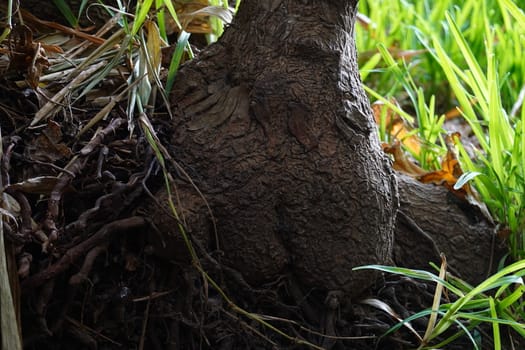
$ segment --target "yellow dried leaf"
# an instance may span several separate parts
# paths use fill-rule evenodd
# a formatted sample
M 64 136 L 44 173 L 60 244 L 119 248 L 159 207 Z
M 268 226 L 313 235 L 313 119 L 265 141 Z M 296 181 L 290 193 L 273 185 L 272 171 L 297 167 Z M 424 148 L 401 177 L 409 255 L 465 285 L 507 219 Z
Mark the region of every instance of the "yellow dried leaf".
M 400 140 L 405 147 L 414 155 L 419 155 L 421 151 L 421 143 L 418 137 L 414 135 L 411 129 L 401 117 L 401 116 L 386 105 L 380 101 L 376 101 L 372 106 L 373 114 L 376 122 L 379 126 L 381 122 L 381 118 L 385 118 L 385 122 L 386 132 L 394 139 Z M 397 105 L 397 101 L 395 99 L 391 99 L 391 103 Z

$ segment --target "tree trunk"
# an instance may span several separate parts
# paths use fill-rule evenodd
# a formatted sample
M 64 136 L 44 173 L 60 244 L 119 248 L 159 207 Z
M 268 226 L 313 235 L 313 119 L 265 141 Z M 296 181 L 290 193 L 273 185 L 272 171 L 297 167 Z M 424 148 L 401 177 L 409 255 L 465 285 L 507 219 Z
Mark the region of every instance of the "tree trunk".
M 374 274 L 351 271 L 357 265 L 390 263 L 393 244 L 393 232 L 398 199 L 394 175 L 379 145 L 367 98 L 362 90 L 357 67 L 353 31 L 357 1 L 244 0 L 240 11 L 219 42 L 206 50 L 199 58 L 180 71 L 171 99 L 174 114 L 173 137 L 169 140 L 170 152 L 189 174 L 189 179 L 181 179 L 177 192 L 180 199 L 179 210 L 186 214 L 186 229 L 206 247 L 215 246 L 224 252 L 223 262 L 239 271 L 248 282 L 257 285 L 289 272 L 303 287 L 342 291 L 348 296 L 359 295 L 374 282 Z M 152 205 L 153 223 L 167 236 L 178 237 L 173 220 Z M 186 182 L 191 178 L 209 204 L 217 230 L 218 242 L 214 241 L 213 224 L 203 228 L 203 223 L 211 221 L 210 212 L 200 194 Z M 158 252 L 166 257 L 176 257 L 172 249 L 178 244 L 168 244 L 169 249 Z M 166 193 L 161 191 L 157 197 L 165 199 Z
M 403 174 L 396 174 L 399 188 L 400 208 L 397 218 L 395 233 L 394 259 L 397 265 L 406 267 L 430 270 L 429 262 L 439 263 L 441 253 L 445 254 L 451 272 L 474 285 L 479 283 L 495 272 L 495 268 L 507 250 L 496 237 L 494 224 L 488 221 L 479 209 L 459 199 L 444 187 L 421 183 Z

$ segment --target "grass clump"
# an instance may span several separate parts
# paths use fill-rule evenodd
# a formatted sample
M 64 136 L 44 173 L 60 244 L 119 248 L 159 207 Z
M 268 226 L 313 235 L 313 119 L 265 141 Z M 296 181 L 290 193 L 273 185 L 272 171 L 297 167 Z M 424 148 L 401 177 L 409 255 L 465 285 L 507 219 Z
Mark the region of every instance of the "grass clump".
M 516 260 L 525 258 L 525 213 L 523 209 L 525 196 L 524 168 L 525 160 L 525 140 L 524 136 L 525 110 L 522 105 L 525 88 L 525 64 L 521 54 L 525 48 L 525 15 L 514 0 L 491 0 L 458 2 L 450 0 L 431 5 L 428 1 L 408 1 L 400 0 L 390 2 L 374 1 L 361 1 L 360 10 L 365 12 L 366 24 L 357 27 L 358 49 L 363 53 L 366 61 L 362 63 L 362 76 L 371 97 L 384 101 L 392 109 L 391 97 L 399 101 L 402 117 L 415 129 L 411 132 L 421 140 L 423 152 L 414 154 L 413 149 L 406 148 L 424 169 L 434 170 L 446 151 L 443 141 L 447 131 L 443 126 L 446 118 L 458 117 L 471 128 L 471 141 L 458 140 L 459 159 L 465 173 L 456 185 L 473 182 L 482 199 L 501 226 L 501 232 L 510 232 L 509 243 L 511 255 Z M 380 135 L 384 141 L 389 141 L 385 131 L 380 129 Z M 414 124 L 410 115 L 416 115 Z
M 418 312 L 394 326 L 387 333 L 391 333 L 404 326 L 411 327 L 409 323 L 418 318 L 428 317 L 427 330 L 423 336 L 417 335 L 420 345 L 417 349 L 442 349 L 460 337 L 465 336 L 471 341 L 473 349 L 481 349 L 481 345 L 476 332 L 477 327 L 484 323 L 489 324 L 492 329 L 492 341 L 495 349 L 503 349 L 502 327 L 511 327 L 520 337 L 525 337 L 525 311 L 523 302 L 525 266 L 524 260 L 511 264 L 476 286 L 472 286 L 460 279 L 450 277 L 445 280 L 446 270 L 446 261 L 442 261 L 439 276 L 427 271 L 385 266 L 373 265 L 356 268 L 355 270 L 372 269 L 436 283 L 437 287 L 434 296 L 434 302 L 431 308 Z M 445 298 L 451 301 L 442 303 L 445 288 L 449 294 Z M 455 326 L 459 331 L 448 332 Z
M 405 319 L 388 332 L 392 332 L 418 318 L 429 317 L 427 333 L 419 339 L 419 349 L 443 348 L 461 336 L 466 335 L 476 350 L 481 347 L 475 328 L 482 324 L 488 324 L 492 329 L 491 338 L 495 349 L 503 349 L 503 327 L 513 329 L 518 336 L 525 337 L 525 310 L 523 301 L 525 266 L 525 112 L 523 105 L 525 95 L 525 62 L 522 57 L 525 46 L 525 14 L 518 1 L 510 0 L 457 1 L 453 0 L 436 2 L 399 0 L 395 1 L 369 1 L 360 2 L 361 24 L 356 28 L 358 48 L 361 53 L 361 73 L 369 95 L 386 106 L 388 111 L 382 111 L 378 122 L 380 138 L 389 144 L 399 137 L 404 148 L 422 168 L 431 171 L 439 168 L 439 159 L 445 157 L 448 124 L 453 122 L 467 127 L 470 132 L 455 142 L 464 173 L 454 187 L 458 189 L 467 183 L 472 183 L 479 193 L 479 197 L 499 224 L 500 237 L 507 239 L 511 260 L 516 262 L 505 267 L 503 262 L 499 271 L 475 287 L 451 276 L 445 277 L 443 265 L 438 276 L 427 272 L 394 267 L 376 266 L 363 267 L 435 282 L 438 286 L 432 307 Z M 393 133 L 387 128 L 391 115 L 396 115 L 411 127 L 409 132 Z M 453 295 L 450 302 L 441 303 L 443 288 Z M 418 141 L 421 151 L 405 141 L 415 137 Z

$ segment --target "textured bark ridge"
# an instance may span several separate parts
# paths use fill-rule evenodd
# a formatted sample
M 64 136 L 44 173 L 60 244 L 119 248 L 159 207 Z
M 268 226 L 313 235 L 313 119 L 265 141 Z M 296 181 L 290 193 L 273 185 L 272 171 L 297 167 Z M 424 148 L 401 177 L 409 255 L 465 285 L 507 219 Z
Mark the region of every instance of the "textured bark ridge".
M 369 273 L 351 272 L 353 266 L 390 263 L 397 201 L 395 178 L 379 145 L 369 109 L 369 103 L 361 87 L 357 68 L 353 32 L 356 2 L 337 1 L 265 0 L 244 2 L 234 22 L 218 43 L 209 48 L 196 60 L 185 66 L 180 72 L 171 97 L 174 131 L 170 144 L 170 152 L 201 192 L 207 204 L 183 174 L 178 180 L 179 210 L 183 213 L 187 231 L 204 247 L 223 250 L 223 263 L 239 271 L 249 283 L 260 284 L 287 272 L 304 287 L 326 290 L 342 290 L 350 296 L 358 295 L 375 281 Z M 158 253 L 173 260 L 180 256 L 169 242 L 176 242 L 175 221 L 151 204 L 152 219 L 168 244 Z M 160 191 L 157 196 L 162 199 L 167 193 Z
M 395 234 L 394 257 L 397 265 L 411 268 L 430 269 L 429 261 L 439 264 L 441 252 L 446 255 L 450 271 L 472 284 L 477 284 L 484 280 L 489 273 L 494 273 L 496 266 L 507 251 L 495 234 L 495 227 L 487 221 L 478 209 L 460 200 L 443 187 L 418 182 L 407 176 L 397 173 L 400 201 L 400 212 L 397 217 Z

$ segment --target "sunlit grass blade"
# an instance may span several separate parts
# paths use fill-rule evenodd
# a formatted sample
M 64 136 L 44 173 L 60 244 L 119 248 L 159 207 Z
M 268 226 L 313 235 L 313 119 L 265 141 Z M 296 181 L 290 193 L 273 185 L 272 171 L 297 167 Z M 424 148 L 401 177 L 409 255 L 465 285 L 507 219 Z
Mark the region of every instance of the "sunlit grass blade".
M 469 68 L 473 75 L 474 80 L 472 81 L 478 83 L 479 90 L 484 98 L 484 100 L 488 100 L 487 81 L 488 80 L 475 57 L 461 32 L 457 26 L 456 22 L 452 19 L 448 11 L 445 16 L 452 34 Z
M 422 315 L 440 315 L 440 321 L 433 327 L 431 319 L 420 348 L 426 348 L 430 342 L 446 332 L 454 324 L 460 327 L 471 340 L 476 347 L 476 342 L 469 330 L 481 323 L 486 322 L 493 324 L 495 342 L 501 342 L 499 324 L 509 325 L 520 333 L 525 332 L 525 326 L 516 320 L 516 316 L 510 311 L 518 306 L 516 302 L 521 299 L 523 292 L 523 281 L 522 277 L 525 273 L 525 259 L 508 266 L 491 276 L 476 286 L 472 287 L 455 278 L 451 280 L 455 283 L 450 283 L 441 278 L 444 267 L 440 267 L 440 277 L 426 271 L 376 265 L 372 265 L 355 268 L 354 270 L 366 269 L 370 268 L 386 272 L 403 275 L 408 277 L 435 282 L 455 294 L 458 298 L 455 302 L 439 305 L 434 299 L 433 306 L 428 310 L 417 313 L 418 317 Z M 458 338 L 462 334 L 456 333 L 439 343 L 438 348 Z M 499 287 L 498 292 L 492 296 L 487 296 L 485 292 L 490 291 Z M 512 285 L 520 286 L 513 292 L 507 293 Z M 409 322 L 414 319 L 415 315 L 402 321 Z M 401 325 L 397 325 L 388 331 L 391 332 Z M 468 321 L 468 328 L 462 323 Z M 504 291 L 507 296 L 502 298 Z M 519 308 L 523 311 L 523 304 Z
M 431 339 L 442 333 L 450 327 L 451 322 L 453 322 L 457 316 L 457 313 L 467 302 L 485 292 L 493 289 L 510 282 L 511 281 L 517 281 L 519 277 L 515 276 L 505 277 L 506 275 L 511 274 L 517 271 L 525 269 L 525 260 L 522 260 L 506 267 L 502 270 L 491 276 L 476 286 L 468 293 L 461 297 L 455 302 L 451 306 L 450 308 L 438 323 L 435 328 L 435 332 Z
M 457 99 L 461 107 L 461 112 L 469 123 L 478 141 L 483 149 L 488 149 L 488 144 L 484 132 L 477 118 L 476 114 L 470 102 L 472 98 L 466 91 L 455 72 L 460 69 L 452 62 L 436 37 L 432 40 L 437 61 L 441 64 L 442 68 Z
M 78 19 L 73 13 L 70 7 L 66 2 L 65 0 L 53 0 L 53 2 L 67 21 L 68 21 L 69 25 L 74 28 L 78 27 Z
M 409 114 L 404 111 L 389 100 L 378 94 L 378 93 L 371 89 L 366 86 L 363 86 L 366 92 L 373 96 L 375 98 L 383 103 L 398 114 L 404 119 L 410 122 L 414 122 L 414 118 Z
M 177 26 L 177 30 L 179 30 L 179 31 L 183 29 L 178 17 L 178 16 L 171 0 L 160 0 L 167 9 L 173 20 Z
M 431 307 L 432 312 L 430 315 L 426 330 L 421 343 L 423 344 L 427 344 L 434 330 L 434 326 L 435 326 L 438 314 L 441 299 L 443 290 L 443 284 L 437 282 L 436 289 L 434 295 L 433 301 L 432 308 Z M 441 266 L 439 273 L 439 279 L 444 280 L 446 272 L 446 259 L 443 253 L 441 257 L 442 261 Z
M 7 3 L 6 14 L 5 27 L 3 31 L 0 35 L 0 43 L 1 43 L 7 38 L 10 33 L 12 29 L 13 1 L 14 0 L 8 0 Z
M 400 267 L 396 267 L 380 265 L 366 265 L 362 266 L 353 268 L 355 271 L 367 269 L 372 269 L 390 273 L 399 275 L 403 275 L 409 277 L 422 280 L 431 281 L 442 284 L 446 288 L 452 291 L 457 295 L 463 296 L 463 292 L 445 280 L 428 271 L 412 269 Z
M 183 55 L 188 44 L 189 39 L 191 34 L 184 31 L 182 31 L 179 36 L 177 43 L 176 48 L 171 59 L 165 89 L 166 93 L 169 94 L 174 83 L 175 76 L 180 66 Z
M 493 339 L 494 349 L 497 350 L 501 350 L 501 345 L 500 328 L 499 326 L 500 322 L 492 322 L 493 334 Z M 492 297 L 489 297 L 489 302 L 490 314 L 492 318 L 496 319 L 498 314 L 494 300 Z
M 376 53 L 367 60 L 366 63 L 361 65 L 360 68 L 360 72 L 361 78 L 362 80 L 366 80 L 368 76 L 373 70 L 373 69 L 377 67 L 378 63 L 380 62 L 382 58 L 380 53 Z
M 131 32 L 132 35 L 136 35 L 146 20 L 153 3 L 153 0 L 145 0 L 141 2 L 140 1 L 140 6 L 137 6 L 137 9 L 135 15 Z
M 514 1 L 510 0 L 498 0 L 498 4 L 499 3 L 501 8 L 505 10 L 508 10 L 508 13 L 515 18 L 518 23 L 525 24 L 525 13 L 524 13 L 522 8 L 518 7 L 518 6 Z M 506 23 L 508 28 L 512 27 L 509 20 L 507 19 Z M 502 11 L 503 14 L 506 11 Z

